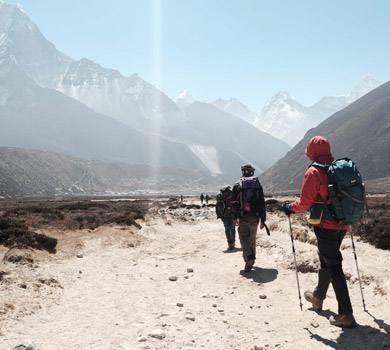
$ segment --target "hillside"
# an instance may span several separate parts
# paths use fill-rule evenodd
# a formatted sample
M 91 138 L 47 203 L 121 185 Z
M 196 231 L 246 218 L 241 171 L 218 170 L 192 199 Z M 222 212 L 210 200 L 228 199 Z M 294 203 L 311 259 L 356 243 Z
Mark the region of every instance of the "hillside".
M 99 161 L 89 161 L 49 152 L 0 147 L 0 197 L 29 196 L 85 195 L 110 195 L 146 193 L 187 193 L 216 188 L 223 183 L 223 179 L 216 177 L 210 179 L 207 173 L 182 169 L 162 168 L 158 169 L 143 165 L 131 165 L 123 163 L 107 163 Z
M 207 114 L 207 122 L 216 123 L 230 133 L 225 136 L 231 139 L 235 124 L 240 124 L 240 131 L 251 136 L 262 149 L 271 149 L 271 153 L 265 152 L 255 157 L 253 151 L 249 151 L 245 142 L 235 143 L 234 152 L 217 138 L 214 132 L 205 132 L 203 111 L 191 114 L 191 118 L 198 118 L 202 123 L 188 122 L 188 114 L 163 92 L 136 74 L 125 76 L 115 69 L 108 69 L 86 58 L 76 60 L 59 51 L 40 31 L 38 27 L 19 6 L 2 2 L 0 10 L 0 145 L 53 151 L 84 158 L 122 162 L 208 171 L 210 175 L 223 175 L 235 177 L 237 166 L 248 161 L 260 164 L 263 171 L 290 148 L 286 143 L 259 131 L 253 126 L 230 114 L 224 124 L 218 109 L 210 105 Z
M 262 174 L 261 178 L 267 191 L 281 191 L 299 189 L 304 169 L 309 165 L 309 161 L 304 154 L 305 147 L 309 139 L 316 135 L 324 135 L 331 141 L 333 154 L 336 158 L 349 157 L 355 161 L 364 179 L 368 180 L 387 177 L 390 173 L 390 81 L 359 99 L 344 109 L 331 116 L 315 128 L 309 130 L 299 143 L 272 167 Z

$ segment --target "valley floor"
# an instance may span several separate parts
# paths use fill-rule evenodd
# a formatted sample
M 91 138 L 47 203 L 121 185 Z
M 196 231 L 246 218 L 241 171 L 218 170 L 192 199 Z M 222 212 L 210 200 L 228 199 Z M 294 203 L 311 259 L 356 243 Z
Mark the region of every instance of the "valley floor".
M 73 350 L 80 349 L 255 349 L 311 349 L 380 349 L 390 346 L 390 278 L 389 251 L 379 250 L 365 243 L 357 242 L 357 252 L 363 277 L 364 293 L 369 314 L 363 311 L 349 237 L 344 240 L 343 249 L 345 271 L 350 274 L 348 283 L 359 327 L 353 329 L 343 330 L 329 326 L 327 318 L 337 309 L 332 287 L 324 306 L 326 311 L 318 314 L 310 310 L 307 302 L 303 300 L 303 312 L 299 307 L 295 273 L 291 268 L 292 258 L 287 219 L 278 214 L 270 214 L 268 222 L 272 229 L 270 238 L 261 230 L 258 234 L 258 255 L 254 270 L 249 274 L 242 273 L 243 263 L 240 250 L 225 252 L 226 245 L 221 222 L 208 217 L 209 207 L 197 211 L 189 222 L 179 216 L 148 217 L 139 232 L 112 226 L 101 227 L 91 233 L 51 233 L 59 238 L 59 252 L 53 256 L 36 257 L 38 264 L 32 266 L 1 263 L 0 268 L 5 273 L 0 280 L 0 350 L 12 349 L 19 344 L 30 345 L 36 350 L 61 349 Z M 316 246 L 305 242 L 295 241 L 299 265 L 310 270 L 316 266 Z M 299 273 L 302 290 L 314 288 L 316 273 Z M 296 221 L 293 229 L 303 230 Z

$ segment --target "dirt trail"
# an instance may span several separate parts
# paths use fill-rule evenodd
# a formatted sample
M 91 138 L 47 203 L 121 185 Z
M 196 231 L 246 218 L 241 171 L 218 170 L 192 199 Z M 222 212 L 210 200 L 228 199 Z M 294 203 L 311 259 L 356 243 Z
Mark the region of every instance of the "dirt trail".
M 272 214 L 269 221 L 273 228 L 272 237 L 267 237 L 264 231 L 259 232 L 257 266 L 251 274 L 240 273 L 243 264 L 240 250 L 231 253 L 223 252 L 226 246 L 221 223 L 215 220 L 201 220 L 197 224 L 175 221 L 168 225 L 156 217 L 139 231 L 143 243 L 134 246 L 123 240 L 115 240 L 115 234 L 105 236 L 104 232 L 113 228 L 101 229 L 101 233 L 85 240 L 82 256 L 53 259 L 41 264 L 35 272 L 55 277 L 63 288 L 55 299 L 41 300 L 42 306 L 30 315 L 18 320 L 7 320 L 0 335 L 0 350 L 11 349 L 19 344 L 32 344 L 35 350 L 60 349 L 113 349 L 252 349 L 256 346 L 271 349 L 380 349 L 390 345 L 389 335 L 379 327 L 390 323 L 389 283 L 390 269 L 388 264 L 390 252 L 378 250 L 364 243 L 358 242 L 357 247 L 363 273 L 366 277 L 365 295 L 368 308 L 373 316 L 386 322 L 376 321 L 362 310 L 358 283 L 349 283 L 356 316 L 360 324 L 358 328 L 345 331 L 328 326 L 327 318 L 337 308 L 332 289 L 324 306 L 330 309 L 319 315 L 309 310 L 305 300 L 302 313 L 299 308 L 294 270 L 288 268 L 292 260 L 291 250 L 286 221 Z M 311 263 L 315 260 L 315 246 L 297 241 L 297 254 Z M 345 269 L 355 278 L 355 270 L 351 250 L 346 239 L 344 251 Z M 300 274 L 302 289 L 312 289 L 316 280 L 316 273 Z M 169 281 L 170 276 L 177 276 L 177 281 Z

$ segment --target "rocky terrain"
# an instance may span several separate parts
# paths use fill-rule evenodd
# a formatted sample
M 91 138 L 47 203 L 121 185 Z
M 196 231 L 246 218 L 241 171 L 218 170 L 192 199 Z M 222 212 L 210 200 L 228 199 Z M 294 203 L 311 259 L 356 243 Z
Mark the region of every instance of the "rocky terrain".
M 324 312 L 314 313 L 305 300 L 300 311 L 287 221 L 285 216 L 276 210 L 275 201 L 269 201 L 267 222 L 271 230 L 271 237 L 259 230 L 257 243 L 258 255 L 254 270 L 248 274 L 244 273 L 240 249 L 228 253 L 221 222 L 216 220 L 213 205 L 201 207 L 194 199 L 185 198 L 183 206 L 177 199 L 161 198 L 150 200 L 115 201 L 72 201 L 28 202 L 4 201 L 0 203 L 0 213 L 3 219 L 22 221 L 29 231 L 56 240 L 55 252 L 21 245 L 17 242 L 10 246 L 0 247 L 0 294 L 0 349 L 139 349 L 382 349 L 390 346 L 389 279 L 389 250 L 383 250 L 357 239 L 356 246 L 368 312 L 364 312 L 361 303 L 359 285 L 349 237 L 342 244 L 344 264 L 356 317 L 359 324 L 357 328 L 344 330 L 329 326 L 327 318 L 336 311 L 336 302 L 333 291 L 329 291 Z M 297 254 L 299 275 L 302 291 L 315 286 L 318 263 L 314 237 L 302 216 L 293 216 L 293 230 Z M 388 197 L 377 196 L 370 199 L 370 207 L 388 202 Z

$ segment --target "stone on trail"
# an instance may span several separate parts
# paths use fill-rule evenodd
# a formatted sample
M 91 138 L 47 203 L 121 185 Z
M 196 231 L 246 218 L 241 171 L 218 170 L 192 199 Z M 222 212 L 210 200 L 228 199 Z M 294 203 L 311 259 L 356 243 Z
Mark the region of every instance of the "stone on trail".
M 147 338 L 143 336 L 142 336 L 138 338 L 138 342 L 146 342 L 147 340 Z
M 166 335 L 164 331 L 160 329 L 156 329 L 152 330 L 149 334 L 150 337 L 162 340 L 163 339 L 167 336 Z
M 314 320 L 310 323 L 312 327 L 317 328 L 319 327 L 319 324 L 315 321 Z
M 261 346 L 255 345 L 254 348 L 254 350 L 262 350 L 265 349 Z
M 195 321 L 195 317 L 191 314 L 187 314 L 185 318 L 191 321 Z
M 258 296 L 260 297 L 258 298 L 262 299 L 266 299 L 268 297 L 264 294 L 262 294 Z
M 224 309 L 222 308 L 218 308 L 218 310 L 217 308 L 218 312 L 223 313 L 224 311 Z
M 178 302 L 175 304 L 179 307 L 183 307 L 185 305 L 183 303 L 179 302 Z
M 170 276 L 169 279 L 171 281 L 177 281 L 178 277 L 176 276 Z
M 16 346 L 12 349 L 15 350 L 35 350 L 35 349 L 32 345 L 28 345 L 20 344 Z
M 77 254 L 76 257 L 79 258 L 83 258 L 83 254 Z
M 193 268 L 187 268 L 187 273 L 192 273 L 194 271 Z
M 212 304 L 212 307 L 215 307 L 213 308 L 217 307 L 217 304 Z

